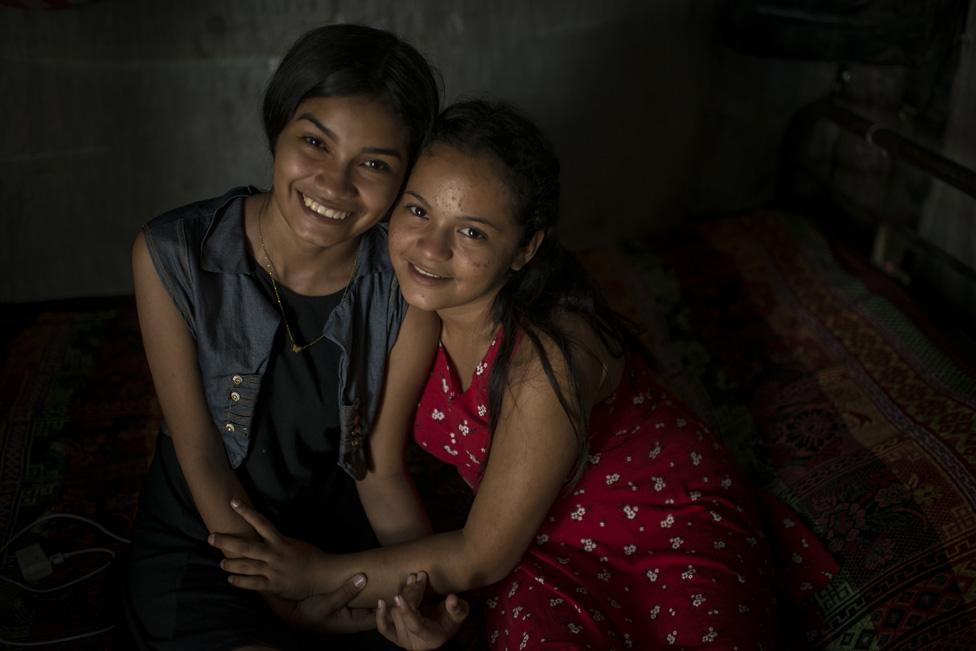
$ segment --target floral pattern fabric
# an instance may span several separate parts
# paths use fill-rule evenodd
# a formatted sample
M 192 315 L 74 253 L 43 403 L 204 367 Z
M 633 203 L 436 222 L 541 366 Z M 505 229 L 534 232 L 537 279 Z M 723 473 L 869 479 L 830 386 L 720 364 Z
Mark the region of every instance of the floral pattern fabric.
M 700 648 L 773 649 L 770 626 L 755 626 L 755 622 L 772 622 L 772 574 L 767 543 L 750 489 L 739 479 L 726 454 L 710 431 L 657 385 L 643 362 L 636 356 L 629 360 L 617 392 L 591 411 L 588 463 L 580 480 L 557 499 L 532 544 L 512 573 L 488 591 L 485 611 L 488 639 L 493 649 L 580 648 L 601 649 Z M 415 434 L 419 446 L 454 466 L 476 492 L 491 444 L 488 428 L 488 379 L 497 349 L 497 338 L 476 370 L 469 387 L 464 392 L 444 349 L 440 348 L 416 415 Z

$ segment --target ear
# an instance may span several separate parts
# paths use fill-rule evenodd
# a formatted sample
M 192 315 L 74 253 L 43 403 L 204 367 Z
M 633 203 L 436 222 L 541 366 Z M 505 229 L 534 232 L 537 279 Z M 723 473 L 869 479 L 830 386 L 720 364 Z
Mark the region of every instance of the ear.
M 511 271 L 518 271 L 531 261 L 544 239 L 545 235 L 542 230 L 538 230 L 533 235 L 529 241 L 516 255 L 510 267 Z

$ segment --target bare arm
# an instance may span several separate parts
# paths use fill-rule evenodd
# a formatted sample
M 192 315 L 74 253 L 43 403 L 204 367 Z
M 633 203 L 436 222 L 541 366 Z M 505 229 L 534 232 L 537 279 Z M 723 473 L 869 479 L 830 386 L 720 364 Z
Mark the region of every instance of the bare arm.
M 353 555 L 324 557 L 319 581 L 332 572 L 329 586 L 356 568 L 368 569 L 371 584 L 353 602 L 357 605 L 367 605 L 375 599 L 388 599 L 396 590 L 401 577 L 409 571 L 427 571 L 432 589 L 442 594 L 469 590 L 500 581 L 513 569 L 533 540 L 576 460 L 577 444 L 572 425 L 553 391 L 531 346 L 526 342 L 522 347 L 523 359 L 514 360 L 510 390 L 504 398 L 485 473 L 465 524 L 461 530 L 433 536 L 409 543 Z M 589 408 L 603 370 L 594 356 L 577 355 L 584 379 L 584 401 Z M 567 370 L 559 355 L 550 349 L 549 353 L 558 377 L 566 387 Z
M 350 605 L 362 607 L 395 595 L 404 576 L 412 572 L 427 572 L 432 589 L 443 594 L 468 590 L 502 580 L 513 568 L 528 547 L 560 491 L 577 457 L 577 441 L 569 418 L 563 410 L 531 345 L 525 344 L 514 364 L 509 393 L 504 397 L 500 417 L 485 474 L 464 528 L 389 547 L 346 555 L 316 554 L 296 569 L 293 543 L 279 535 L 267 521 L 246 506 L 238 511 L 262 536 L 266 543 L 250 543 L 218 535 L 214 543 L 223 550 L 244 555 L 248 560 L 226 562 L 234 586 L 258 590 L 295 590 L 298 595 L 334 589 L 344 579 L 359 571 L 369 574 L 369 583 Z M 607 360 L 586 351 L 603 349 L 586 340 L 574 350 L 580 374 L 586 414 L 605 385 Z M 566 387 L 569 374 L 559 354 L 548 348 L 556 375 Z
M 177 457 L 197 508 L 209 530 L 232 533 L 253 538 L 256 532 L 233 512 L 229 505 L 230 498 L 247 499 L 243 488 L 230 466 L 220 434 L 215 428 L 207 404 L 198 365 L 196 345 L 172 299 L 166 290 L 151 260 L 144 235 L 140 232 L 134 243 L 132 251 L 133 275 L 140 327 L 150 369 L 165 420 L 172 437 Z
M 413 540 L 431 534 L 429 519 L 405 466 L 404 453 L 407 437 L 412 430 L 414 413 L 419 396 L 428 374 L 436 347 L 440 324 L 436 314 L 409 308 L 390 356 L 381 402 L 375 425 L 370 437 L 371 467 L 366 477 L 357 483 L 358 492 L 369 520 L 380 542 L 387 545 Z

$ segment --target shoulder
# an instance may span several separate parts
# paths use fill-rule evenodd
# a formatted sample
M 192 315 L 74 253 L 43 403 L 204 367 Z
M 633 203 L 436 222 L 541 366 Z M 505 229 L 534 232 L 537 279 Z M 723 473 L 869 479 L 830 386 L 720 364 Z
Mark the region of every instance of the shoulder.
M 239 186 L 232 189 L 220 196 L 194 202 L 170 210 L 150 220 L 142 229 L 151 248 L 181 245 L 185 246 L 198 244 L 213 227 L 224 213 L 223 209 L 234 200 L 255 193 L 256 189 L 249 186 Z
M 225 209 L 235 201 L 256 192 L 255 188 L 239 186 L 218 197 L 192 203 L 169 211 L 148 222 L 143 228 L 133 247 L 133 263 L 135 273 L 148 274 L 151 265 L 189 324 L 194 305 L 198 304 L 199 280 L 204 269 L 225 269 L 235 270 L 244 268 L 243 247 L 238 244 L 242 227 L 239 220 L 225 218 L 229 211 Z
M 356 279 L 353 289 L 357 301 L 361 301 L 365 309 L 370 309 L 370 319 L 383 326 L 392 337 L 396 337 L 396 328 L 391 329 L 387 327 L 392 323 L 399 324 L 405 316 L 406 308 L 389 256 L 387 224 L 383 223 L 375 225 L 362 234 L 358 251 Z M 382 304 L 386 306 L 384 310 L 374 310 Z
M 359 263 L 362 275 L 372 274 L 376 273 L 385 276 L 393 276 L 393 268 L 389 257 L 388 242 L 388 224 L 380 223 L 375 225 L 363 233 L 359 251 L 360 258 Z
M 565 365 L 565 358 L 567 353 L 573 356 L 574 360 L 584 353 L 599 357 L 606 349 L 599 336 L 585 318 L 566 310 L 559 310 L 554 314 L 551 322 L 553 332 L 546 332 L 527 323 L 515 334 L 517 344 L 512 356 L 513 365 L 527 365 L 540 364 L 544 354 L 555 365 Z
M 613 357 L 600 336 L 586 319 L 579 315 L 566 310 L 560 310 L 552 318 L 555 335 L 527 326 L 520 329 L 516 335 L 517 346 L 511 357 L 509 381 L 512 385 L 524 384 L 526 389 L 549 388 L 554 379 L 571 394 L 581 391 L 585 399 L 603 383 L 608 367 L 613 364 Z

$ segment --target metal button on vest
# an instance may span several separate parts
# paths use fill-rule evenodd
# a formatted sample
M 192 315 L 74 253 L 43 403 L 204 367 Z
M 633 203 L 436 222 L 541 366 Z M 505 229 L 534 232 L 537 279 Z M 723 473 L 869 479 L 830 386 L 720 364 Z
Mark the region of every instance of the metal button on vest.
M 243 381 L 243 377 L 240 375 L 234 375 L 231 379 L 233 384 L 236 386 L 240 386 L 241 385 Z
M 224 428 L 227 432 L 231 432 L 231 433 L 235 431 L 235 425 L 232 423 L 226 423 L 224 427 Z
M 241 399 L 241 395 L 236 391 L 234 391 L 229 394 L 229 397 L 232 401 L 237 402 Z

